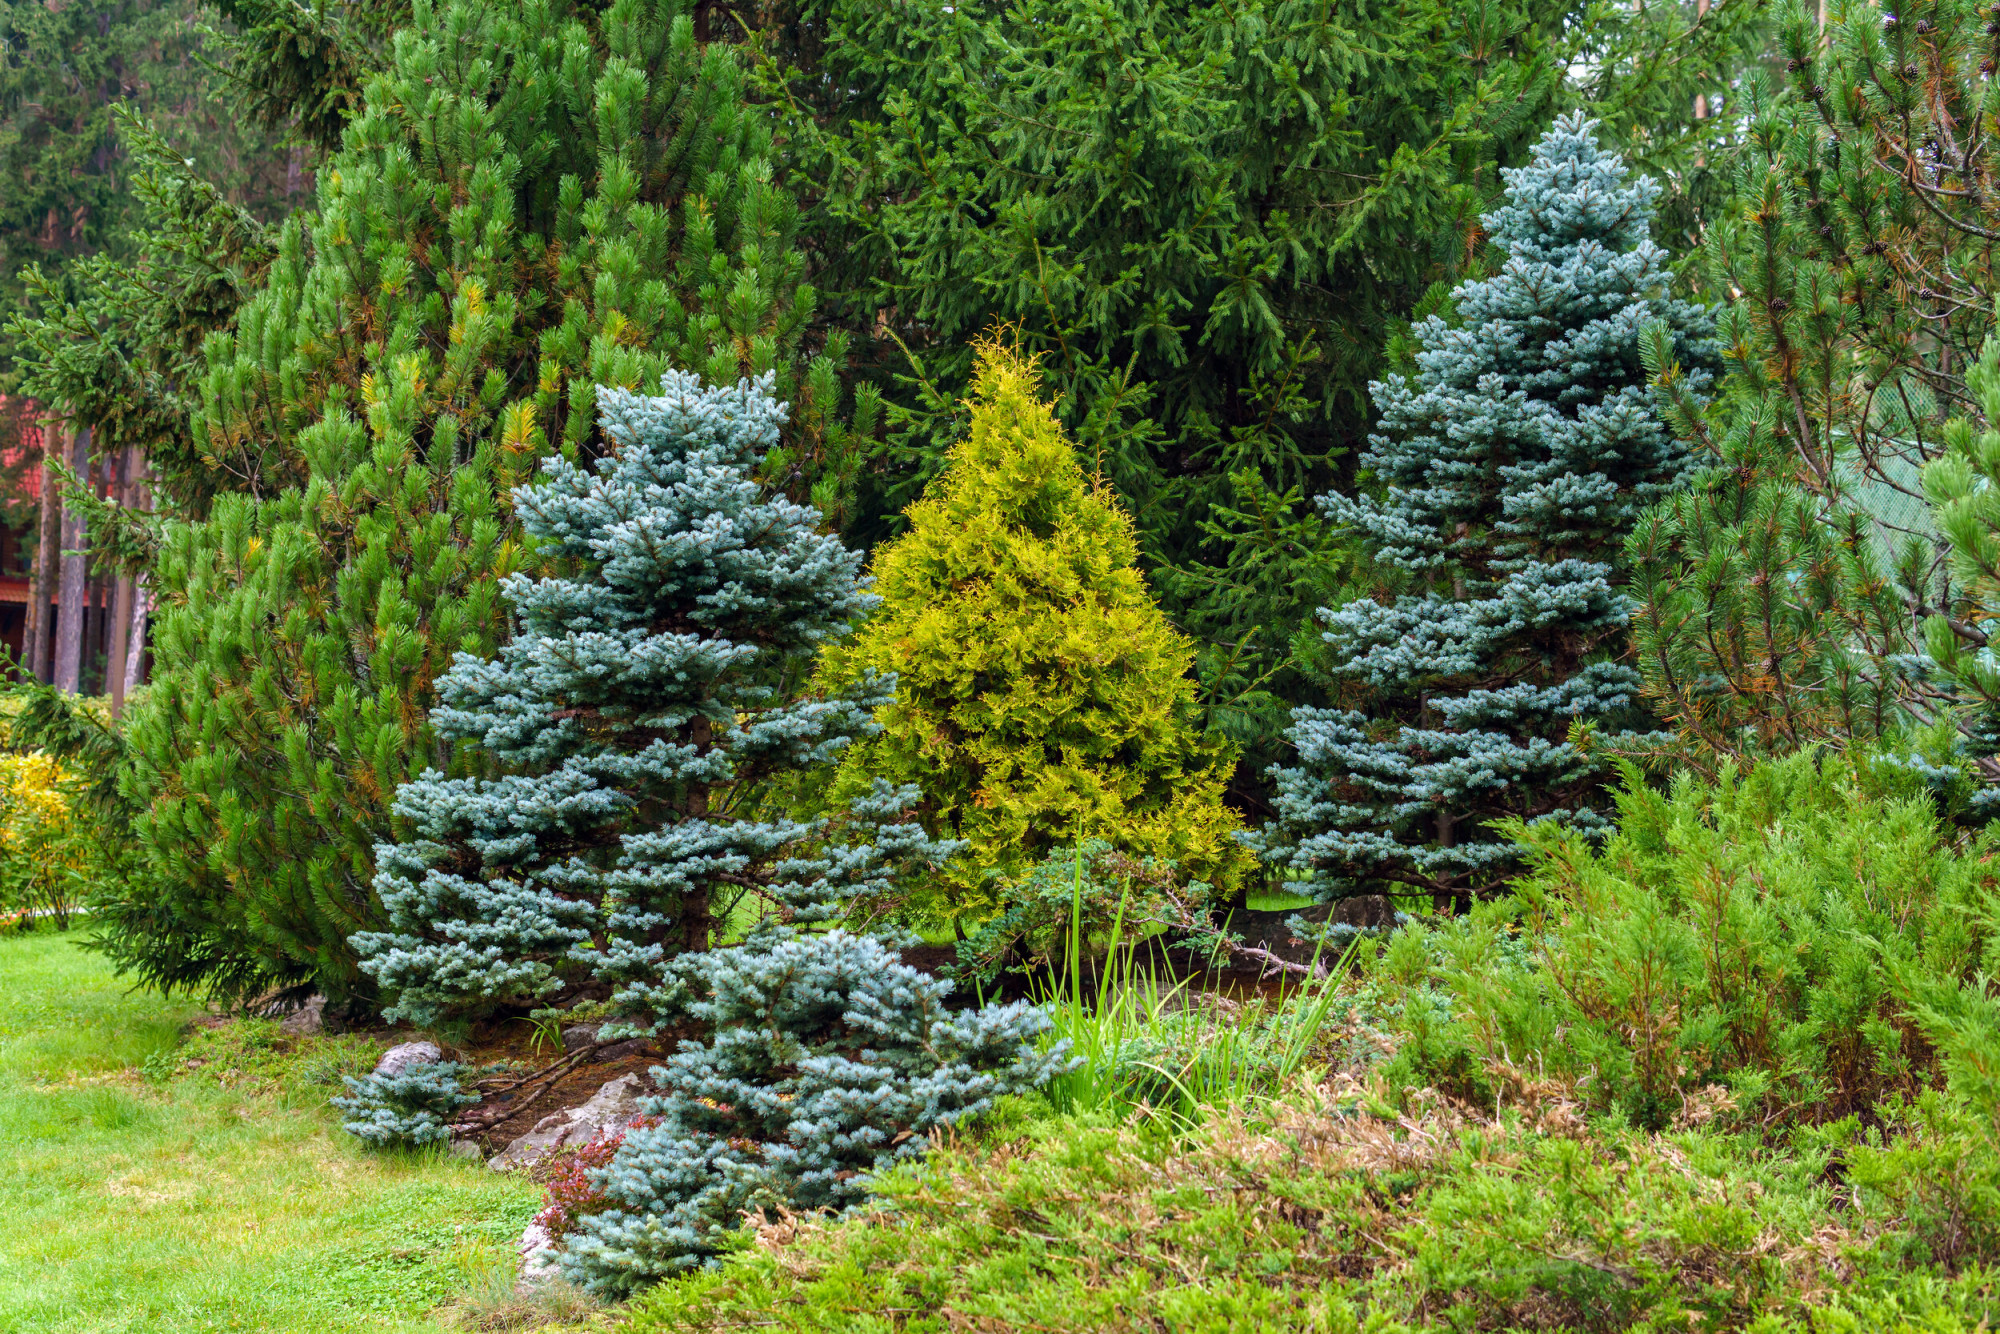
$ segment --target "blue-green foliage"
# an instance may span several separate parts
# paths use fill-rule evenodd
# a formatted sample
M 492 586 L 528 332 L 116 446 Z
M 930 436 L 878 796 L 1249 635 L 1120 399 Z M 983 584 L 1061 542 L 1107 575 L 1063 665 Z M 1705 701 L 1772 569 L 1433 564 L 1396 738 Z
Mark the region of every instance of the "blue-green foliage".
M 664 1094 L 645 1105 L 662 1123 L 628 1132 L 612 1164 L 596 1176 L 616 1208 L 584 1219 L 562 1262 L 571 1276 L 601 1291 L 618 1293 L 710 1261 L 746 1209 L 784 1206 L 796 1209 L 844 1208 L 863 1199 L 872 1175 L 925 1151 L 929 1131 L 986 1110 L 998 1095 L 1035 1088 L 1070 1066 L 1066 1044 L 1037 1052 L 1031 1041 L 1049 1021 L 1026 1003 L 947 1011 L 950 984 L 904 965 L 882 941 L 842 931 L 783 931 L 756 936 L 741 946 L 683 958 L 677 968 L 688 1002 L 677 1016 L 693 1021 L 703 1033 L 653 1072 Z
M 379 979 L 393 1016 L 425 1022 L 607 985 L 623 1031 L 700 1033 L 657 1071 L 659 1128 L 630 1132 L 601 1181 L 616 1207 L 590 1219 L 564 1263 L 595 1288 L 620 1292 L 712 1256 L 749 1206 L 839 1207 L 861 1197 L 866 1173 L 922 1150 L 928 1131 L 1044 1081 L 1066 1058 L 1031 1044 L 1047 1021 L 1026 1006 L 947 1012 L 948 986 L 901 964 L 889 944 L 820 928 L 856 895 L 885 896 L 906 867 L 938 863 L 957 849 L 904 817 L 919 793 L 879 782 L 835 817 L 800 822 L 782 814 L 783 787 L 827 768 L 852 738 L 869 732 L 892 683 L 866 676 L 850 695 L 795 695 L 811 653 L 872 607 L 855 554 L 822 532 L 818 512 L 769 494 L 751 478 L 786 414 L 765 380 L 720 390 L 670 372 L 658 398 L 601 388 L 602 428 L 615 450 L 590 472 L 560 459 L 544 464 L 544 483 L 514 492 L 515 510 L 555 572 L 503 584 L 518 621 L 513 639 L 492 662 L 461 655 L 444 679 L 433 722 L 442 737 L 478 744 L 509 771 L 495 779 L 449 779 L 433 771 L 399 790 L 395 806 L 417 837 L 379 848 L 377 886 L 394 930 L 354 937 L 362 968 Z M 708 951 L 747 895 L 764 910 L 742 945 Z
M 1592 123 L 1574 115 L 1556 123 L 1525 168 L 1508 171 L 1504 203 L 1483 221 L 1507 259 L 1498 274 L 1455 290 L 1456 326 L 1434 316 L 1419 325 L 1418 374 L 1372 385 L 1382 421 L 1364 463 L 1386 487 L 1382 497 L 1323 497 L 1328 513 L 1368 535 L 1382 563 L 1405 570 L 1420 591 L 1386 605 L 1362 600 L 1321 614 L 1336 708 L 1298 708 L 1290 734 L 1301 765 L 1276 771 L 1278 825 L 1265 836 L 1265 855 L 1313 875 L 1312 888 L 1328 897 L 1387 882 L 1430 893 L 1475 894 L 1498 886 L 1517 854 L 1483 829 L 1492 818 L 1561 816 L 1591 826 L 1599 765 L 1566 735 L 1580 721 L 1613 734 L 1643 725 L 1637 672 L 1622 662 L 1629 605 L 1613 560 L 1638 511 L 1667 492 L 1685 471 L 1684 453 L 1653 412 L 1639 350 L 1641 327 L 1661 323 L 1690 377 L 1707 377 L 1717 357 L 1704 312 L 1668 296 L 1667 255 L 1647 238 L 1658 187 L 1596 144 Z
M 362 968 L 380 981 L 390 1017 L 430 1023 L 443 1016 L 554 999 L 579 982 L 611 983 L 620 1017 L 645 1030 L 678 995 L 668 964 L 680 951 L 701 949 L 746 893 L 789 921 L 826 917 L 853 894 L 884 891 L 903 865 L 951 852 L 901 816 L 918 793 L 881 784 L 835 822 L 752 817 L 768 780 L 830 763 L 888 696 L 883 682 L 868 680 L 849 698 L 786 695 L 813 651 L 870 608 L 857 555 L 821 531 L 818 512 L 765 492 L 750 474 L 787 414 L 765 380 L 723 389 L 671 372 L 657 398 L 606 388 L 598 394 L 604 431 L 616 450 L 590 471 L 558 458 L 544 464 L 544 481 L 515 491 L 516 513 L 558 573 L 504 583 L 518 623 L 513 639 L 493 661 L 461 655 L 442 680 L 433 724 L 444 738 L 475 743 L 513 772 L 495 779 L 449 779 L 433 771 L 399 789 L 394 808 L 417 837 L 378 849 L 377 886 L 393 930 L 355 936 Z
M 456 1080 L 463 1067 L 451 1061 L 413 1064 L 392 1073 L 375 1072 L 363 1078 L 343 1077 L 350 1096 L 331 1099 L 332 1105 L 348 1115 L 341 1128 L 379 1149 L 393 1145 L 417 1146 L 444 1141 L 449 1137 L 448 1120 L 454 1112 L 479 1100 L 477 1095 L 463 1091 Z

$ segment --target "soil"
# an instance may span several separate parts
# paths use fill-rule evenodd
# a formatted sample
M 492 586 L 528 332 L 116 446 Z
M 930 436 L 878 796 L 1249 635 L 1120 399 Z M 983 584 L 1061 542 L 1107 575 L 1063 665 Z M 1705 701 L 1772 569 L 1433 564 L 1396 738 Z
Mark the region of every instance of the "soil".
M 488 1097 L 479 1107 L 480 1112 L 503 1107 L 526 1096 L 521 1106 L 510 1111 L 506 1117 L 472 1136 L 489 1156 L 503 1149 L 514 1139 L 528 1132 L 543 1118 L 561 1110 L 583 1104 L 605 1084 L 628 1073 L 638 1073 L 650 1087 L 649 1068 L 660 1063 L 666 1053 L 657 1043 L 649 1043 L 644 1050 L 597 1063 L 587 1059 L 551 1084 L 540 1084 L 525 1090 L 504 1092 Z

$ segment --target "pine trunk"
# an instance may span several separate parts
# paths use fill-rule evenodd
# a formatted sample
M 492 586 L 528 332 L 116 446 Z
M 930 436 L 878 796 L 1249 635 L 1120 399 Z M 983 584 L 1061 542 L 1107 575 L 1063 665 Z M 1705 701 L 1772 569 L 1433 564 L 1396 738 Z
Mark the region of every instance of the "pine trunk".
M 121 697 L 127 697 L 144 683 L 145 654 L 150 603 L 149 589 L 143 572 L 132 580 L 132 597 L 125 651 L 121 665 Z M 145 457 L 134 452 L 130 489 L 130 503 L 142 512 L 151 509 L 151 492 L 147 481 L 148 463 Z
M 143 574 L 135 578 L 131 620 L 122 677 L 122 694 L 127 697 L 145 683 L 144 667 L 150 602 L 149 591 Z
M 105 693 L 109 695 L 111 715 L 115 718 L 122 713 L 125 695 L 125 672 L 128 639 L 133 615 L 134 581 L 130 576 L 121 573 L 116 579 L 110 601 L 104 674 Z M 122 507 L 131 507 L 136 487 L 136 451 L 129 446 L 120 452 L 112 480 L 112 494 Z
M 86 531 L 82 515 L 65 506 L 61 527 L 60 579 L 55 639 L 54 687 L 66 693 L 76 693 L 80 690 L 87 592 Z M 81 476 L 87 476 L 90 432 L 88 427 L 78 429 L 71 438 L 69 461 L 72 471 Z
M 51 680 L 50 656 L 53 616 L 51 604 L 54 596 L 59 547 L 58 537 L 61 520 L 61 505 L 54 472 L 49 465 L 60 456 L 64 439 L 63 428 L 52 423 L 44 436 L 44 461 L 40 482 L 40 505 L 36 552 L 32 574 L 25 647 L 28 670 L 35 679 L 46 684 Z

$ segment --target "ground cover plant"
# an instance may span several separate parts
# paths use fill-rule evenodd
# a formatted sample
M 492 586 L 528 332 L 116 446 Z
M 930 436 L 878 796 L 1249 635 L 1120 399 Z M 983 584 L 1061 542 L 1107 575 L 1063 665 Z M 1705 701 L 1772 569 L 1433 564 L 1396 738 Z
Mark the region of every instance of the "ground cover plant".
M 1993 1007 L 1984 985 L 1995 880 L 1988 838 L 1943 819 L 1925 777 L 1890 757 L 1840 758 L 1805 755 L 1658 794 L 1632 775 L 1618 832 L 1603 848 L 1545 827 L 1515 829 L 1537 866 L 1511 896 L 1400 929 L 1319 1013 L 1311 1073 L 1226 1088 L 1204 1119 L 1112 1114 L 1119 1104 L 1017 1105 L 978 1135 L 945 1136 L 927 1159 L 880 1185 L 876 1205 L 843 1223 L 793 1217 L 767 1224 L 720 1268 L 642 1298 L 626 1326 L 635 1332 L 823 1325 L 897 1329 L 1536 1329 L 1973 1330 L 1993 1316 L 1992 1265 L 2000 1255 L 2000 1146 L 1994 1138 Z

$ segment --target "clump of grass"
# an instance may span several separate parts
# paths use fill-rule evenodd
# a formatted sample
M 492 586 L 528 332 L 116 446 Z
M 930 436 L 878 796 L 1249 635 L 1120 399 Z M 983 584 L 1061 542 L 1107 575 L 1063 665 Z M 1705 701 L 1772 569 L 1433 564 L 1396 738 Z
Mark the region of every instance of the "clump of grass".
M 1200 1120 L 1207 1108 L 1274 1092 L 1297 1074 L 1315 1052 L 1349 961 L 1345 953 L 1327 973 L 1271 996 L 1238 1003 L 1191 989 L 1185 980 L 1164 983 L 1151 963 L 1141 963 L 1141 941 L 1126 936 L 1124 903 L 1120 904 L 1093 979 L 1086 983 L 1083 961 L 1089 952 L 1082 919 L 1083 869 L 1079 852 L 1064 965 L 1035 997 L 1053 1023 L 1043 1042 L 1069 1041 L 1076 1068 L 1052 1081 L 1045 1092 L 1058 1113 L 1144 1110 L 1185 1124 Z
M 603 1325 L 597 1318 L 606 1311 L 605 1305 L 582 1288 L 557 1277 L 530 1287 L 519 1284 L 512 1253 L 493 1252 L 468 1275 L 465 1292 L 446 1310 L 453 1327 L 488 1334 L 515 1334 L 519 1331 L 552 1331 L 556 1329 Z

